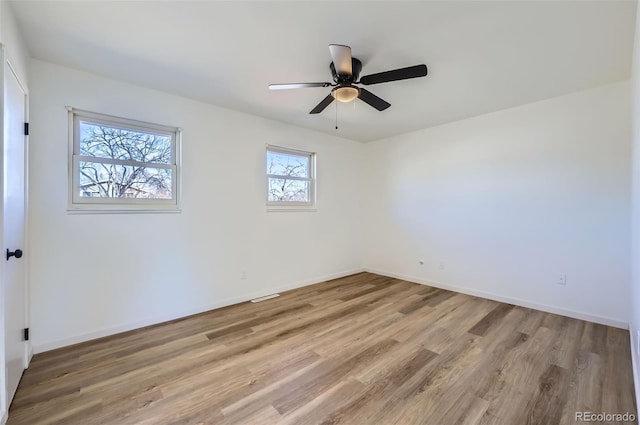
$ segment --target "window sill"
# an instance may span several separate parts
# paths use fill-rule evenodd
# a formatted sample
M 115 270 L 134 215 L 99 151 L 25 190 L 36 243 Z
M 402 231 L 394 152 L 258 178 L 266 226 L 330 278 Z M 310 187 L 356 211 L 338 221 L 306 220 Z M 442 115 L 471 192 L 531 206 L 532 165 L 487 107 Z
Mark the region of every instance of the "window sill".
M 182 212 L 182 209 L 172 208 L 168 208 L 164 209 L 158 208 L 146 209 L 142 208 L 138 209 L 122 209 L 112 208 L 114 209 L 96 208 L 95 209 L 89 208 L 78 209 L 76 208 L 67 208 L 67 214 L 72 215 L 95 214 L 178 214 Z
M 317 212 L 317 208 L 316 208 L 312 206 L 307 207 L 299 206 L 295 207 L 273 206 L 267 206 L 266 208 L 266 212 Z

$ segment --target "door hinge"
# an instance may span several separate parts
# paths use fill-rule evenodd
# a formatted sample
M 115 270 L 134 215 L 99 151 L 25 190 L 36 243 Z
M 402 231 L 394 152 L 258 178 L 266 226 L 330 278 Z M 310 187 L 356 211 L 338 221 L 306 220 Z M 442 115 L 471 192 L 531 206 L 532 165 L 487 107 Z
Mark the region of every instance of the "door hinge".
M 29 341 L 29 328 L 24 328 L 23 333 L 24 341 Z
M 29 124 L 30 123 L 26 122 L 24 124 L 24 134 L 25 136 L 29 135 Z

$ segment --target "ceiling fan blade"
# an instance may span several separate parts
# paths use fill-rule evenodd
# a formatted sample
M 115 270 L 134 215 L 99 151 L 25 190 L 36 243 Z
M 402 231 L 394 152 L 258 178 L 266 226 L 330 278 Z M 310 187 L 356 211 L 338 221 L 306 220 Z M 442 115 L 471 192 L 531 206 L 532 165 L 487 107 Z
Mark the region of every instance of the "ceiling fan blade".
M 381 83 L 401 80 L 427 76 L 427 68 L 425 64 L 418 65 L 404 68 L 364 76 L 360 79 L 360 83 L 364 85 L 368 85 Z
M 317 114 L 321 112 L 334 101 L 334 97 L 330 94 L 322 100 L 315 108 L 310 111 L 310 114 Z
M 270 90 L 275 90 L 292 89 L 303 88 L 326 87 L 331 86 L 331 83 L 325 82 L 318 82 L 316 83 L 296 83 L 274 84 L 270 84 L 269 87 Z
M 379 111 L 383 111 L 392 105 L 367 90 L 363 88 L 359 88 L 360 93 L 358 97 L 363 101 L 373 107 Z
M 352 61 L 351 50 L 349 46 L 330 44 L 329 48 L 336 71 L 338 75 L 347 76 L 352 76 Z

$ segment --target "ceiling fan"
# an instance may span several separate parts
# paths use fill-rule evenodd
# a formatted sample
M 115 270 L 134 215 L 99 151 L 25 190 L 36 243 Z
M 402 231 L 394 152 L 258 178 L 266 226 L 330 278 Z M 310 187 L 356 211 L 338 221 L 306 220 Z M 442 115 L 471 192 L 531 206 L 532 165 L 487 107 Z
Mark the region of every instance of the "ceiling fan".
M 309 114 L 317 114 L 321 112 L 335 100 L 346 103 L 358 98 L 381 112 L 392 105 L 365 89 L 357 86 L 355 84 L 368 85 L 427 76 L 427 68 L 424 64 L 377 73 L 364 76 L 358 80 L 362 65 L 361 61 L 351 56 L 351 47 L 342 45 L 330 44 L 329 49 L 333 61 L 330 65 L 334 83 L 327 82 L 305 83 L 271 84 L 268 89 L 274 90 L 319 87 L 333 87 L 330 94 L 321 101 L 316 107 L 311 110 Z

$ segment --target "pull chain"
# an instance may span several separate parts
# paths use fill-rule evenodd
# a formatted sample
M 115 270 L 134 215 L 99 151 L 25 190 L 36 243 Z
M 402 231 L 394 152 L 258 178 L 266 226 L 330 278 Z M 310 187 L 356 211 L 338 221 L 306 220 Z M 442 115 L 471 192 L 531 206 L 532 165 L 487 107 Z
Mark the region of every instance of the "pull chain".
M 335 102 L 336 106 L 335 110 L 336 114 L 335 121 L 336 119 L 335 128 L 337 131 L 338 129 L 338 103 L 340 103 L 336 100 Z

